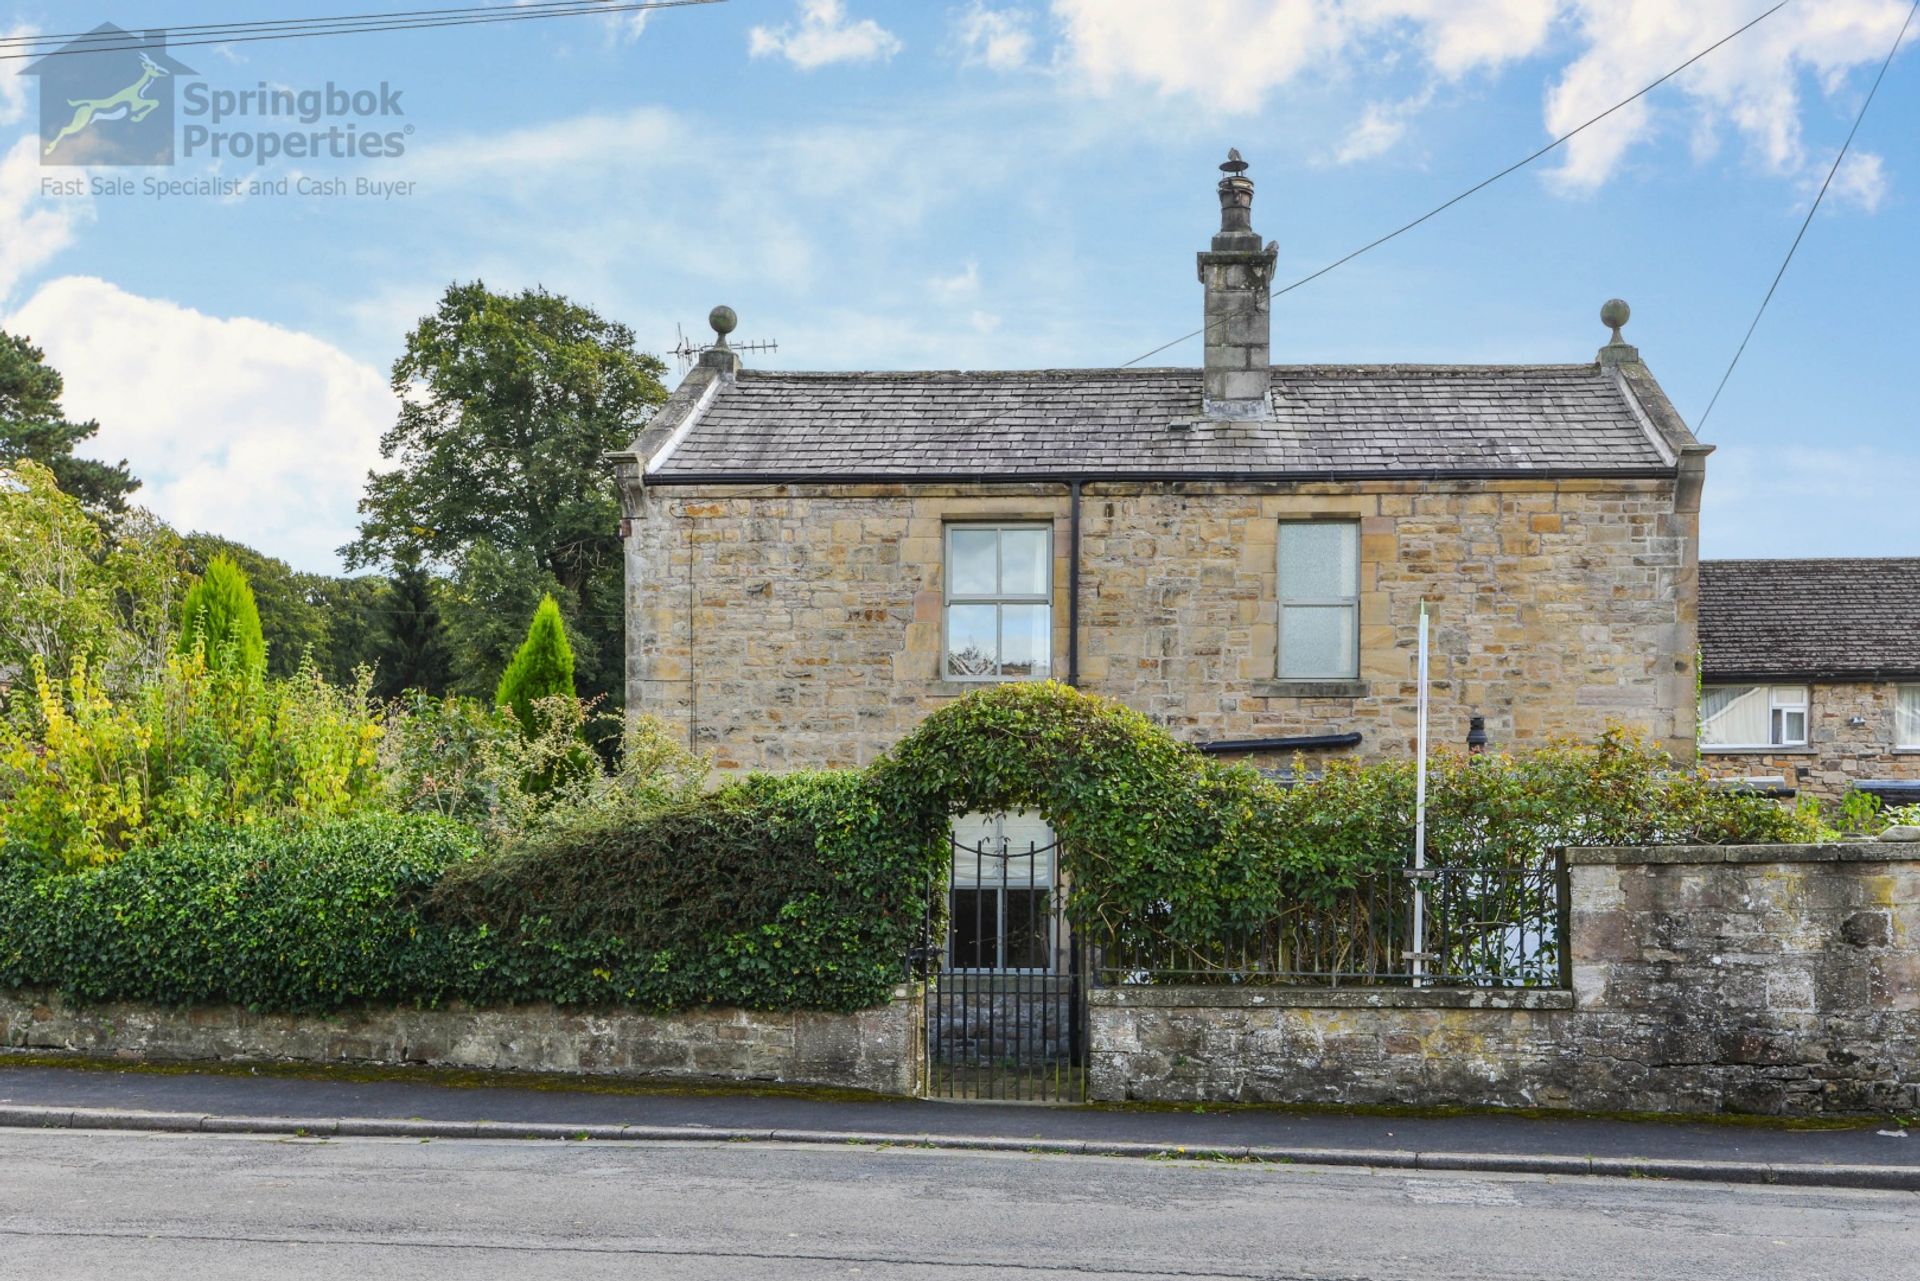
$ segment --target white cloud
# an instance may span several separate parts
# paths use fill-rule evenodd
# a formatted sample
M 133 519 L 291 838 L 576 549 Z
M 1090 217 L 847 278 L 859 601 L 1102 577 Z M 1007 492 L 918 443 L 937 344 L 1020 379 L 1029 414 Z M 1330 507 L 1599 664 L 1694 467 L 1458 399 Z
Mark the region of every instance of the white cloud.
M 1830 196 L 1843 203 L 1850 202 L 1869 214 L 1876 212 L 1884 199 L 1887 187 L 1883 158 L 1875 153 L 1855 149 L 1850 151 L 1834 175 Z
M 378 436 L 393 420 L 397 404 L 382 374 L 313 336 L 253 319 L 212 317 L 167 301 L 136 296 L 97 278 L 63 277 L 43 285 L 5 324 L 10 331 L 29 334 L 66 378 L 65 406 L 74 416 L 98 419 L 102 429 L 89 448 L 101 457 L 127 458 L 135 475 L 146 481 L 140 500 L 178 528 L 214 531 L 288 560 L 300 569 L 336 569 L 335 548 L 353 537 L 356 503 L 368 469 L 379 464 Z
M 980 288 L 980 276 L 977 261 L 969 261 L 962 271 L 949 275 L 932 277 L 928 283 L 930 289 L 937 298 L 948 301 L 976 296 Z
M 1728 128 L 1740 135 L 1763 170 L 1796 179 L 1826 163 L 1807 154 L 1802 131 L 1802 82 L 1810 75 L 1828 95 L 1844 96 L 1851 72 L 1881 61 L 1909 8 L 1907 0 L 1821 0 L 1815 4 L 1789 5 L 1709 55 L 1670 85 L 1691 115 L 1696 155 L 1703 149 L 1700 140 Z M 1753 18 L 1759 9 L 1751 0 L 1573 0 L 1585 51 L 1565 69 L 1546 96 L 1546 127 L 1551 134 L 1564 133 Z M 1569 142 L 1554 179 L 1566 190 L 1592 190 L 1607 181 L 1634 147 L 1653 138 L 1663 117 L 1674 114 L 1673 94 L 1663 89 L 1658 104 L 1642 98 Z
M 1411 118 L 1430 105 L 1434 95 L 1430 88 L 1406 100 L 1369 103 L 1360 119 L 1342 140 L 1335 153 L 1336 163 L 1349 164 L 1377 157 L 1394 147 L 1405 135 Z
M 1409 32 L 1433 73 L 1451 79 L 1537 53 L 1545 44 L 1560 0 L 1226 0 L 1191 0 L 1177 5 L 1158 0 L 1053 0 L 1053 12 L 1065 35 L 1064 62 L 1096 93 L 1114 93 L 1129 85 L 1142 84 L 1168 95 L 1188 96 L 1223 115 L 1257 111 L 1266 95 L 1306 73 L 1337 75 L 1372 42 L 1387 41 Z
M 779 55 L 805 71 L 838 62 L 866 62 L 890 58 L 904 47 L 899 39 L 872 19 L 848 19 L 843 0 L 799 0 L 799 22 L 773 27 L 755 25 L 749 32 L 749 49 L 752 57 Z
M 0 158 L 0 304 L 4 304 L 24 278 L 72 243 L 77 226 L 93 218 L 93 203 L 90 196 L 49 197 L 42 194 L 43 171 L 38 164 L 39 141 L 36 133 L 19 138 Z M 63 170 L 60 177 L 71 178 L 79 170 Z
M 1028 63 L 1034 44 L 1031 28 L 1032 15 L 1024 9 L 991 9 L 981 0 L 973 0 L 971 6 L 959 14 L 955 23 L 956 33 L 962 48 L 963 65 L 979 65 L 1000 71 L 1016 70 Z

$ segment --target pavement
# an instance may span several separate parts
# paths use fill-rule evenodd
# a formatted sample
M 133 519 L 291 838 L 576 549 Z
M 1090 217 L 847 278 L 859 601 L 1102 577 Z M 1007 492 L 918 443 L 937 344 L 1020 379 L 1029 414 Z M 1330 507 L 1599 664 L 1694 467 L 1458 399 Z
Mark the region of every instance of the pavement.
M 1237 1281 L 1609 1281 L 1640 1277 L 1698 1281 L 1853 1281 L 1914 1276 L 1920 1201 L 1912 1192 L 1174 1160 L 768 1142 L 548 1142 L 156 1133 L 0 1129 L 0 1278 L 63 1281 L 112 1277 L 178 1277 L 204 1281 L 307 1281 L 320 1276 L 392 1281 L 662 1278 L 685 1281 L 997 1281 L 1055 1278 L 1230 1278 Z
M 1755 1124 L 1655 1122 L 1537 1114 L 1403 1115 L 1324 1108 L 1084 1106 L 941 1102 L 781 1090 L 703 1089 L 591 1078 L 534 1078 L 416 1070 L 397 1072 L 135 1069 L 80 1058 L 59 1067 L 0 1056 L 0 1127 L 246 1133 L 277 1135 L 765 1142 L 891 1145 L 1072 1155 L 1174 1156 L 1377 1168 L 1597 1175 L 1920 1191 L 1920 1141 L 1892 1119 L 1842 1129 L 1807 1129 Z

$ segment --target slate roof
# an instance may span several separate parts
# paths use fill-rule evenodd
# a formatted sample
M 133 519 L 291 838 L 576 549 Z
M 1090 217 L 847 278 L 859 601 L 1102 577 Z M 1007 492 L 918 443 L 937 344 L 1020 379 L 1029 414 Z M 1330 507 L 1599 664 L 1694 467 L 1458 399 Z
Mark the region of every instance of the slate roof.
M 742 369 L 668 449 L 655 446 L 647 483 L 769 476 L 889 478 L 1089 474 L 1164 477 L 1187 475 L 1355 476 L 1514 473 L 1671 475 L 1675 457 L 1615 370 L 1590 364 L 1539 366 L 1275 366 L 1275 422 L 1261 423 L 1196 422 L 1202 400 L 1199 369 L 869 373 L 794 373 Z
M 1920 679 L 1920 557 L 1831 559 L 1711 560 L 1701 563 L 1699 632 L 1705 681 L 1773 679 Z

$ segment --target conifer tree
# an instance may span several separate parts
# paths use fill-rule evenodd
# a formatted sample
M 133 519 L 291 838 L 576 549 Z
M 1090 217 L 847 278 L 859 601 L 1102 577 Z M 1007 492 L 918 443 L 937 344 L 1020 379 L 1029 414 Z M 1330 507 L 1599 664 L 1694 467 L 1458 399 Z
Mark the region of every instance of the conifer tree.
M 555 695 L 576 696 L 574 677 L 574 659 L 558 606 L 552 596 L 546 596 L 536 611 L 527 638 L 509 664 L 500 681 L 495 696 L 496 705 L 511 709 L 523 730 L 531 734 L 536 729 L 534 701 Z
M 186 594 L 178 648 L 185 654 L 202 642 L 209 662 L 217 662 L 230 650 L 238 666 L 245 671 L 263 671 L 266 663 L 266 648 L 258 609 L 248 580 L 236 562 L 225 554 L 211 558 L 204 575 Z
M 410 689 L 437 695 L 445 692 L 450 679 L 451 656 L 431 577 L 416 556 L 398 558 L 386 595 L 376 654 L 376 688 L 383 697 L 393 697 Z

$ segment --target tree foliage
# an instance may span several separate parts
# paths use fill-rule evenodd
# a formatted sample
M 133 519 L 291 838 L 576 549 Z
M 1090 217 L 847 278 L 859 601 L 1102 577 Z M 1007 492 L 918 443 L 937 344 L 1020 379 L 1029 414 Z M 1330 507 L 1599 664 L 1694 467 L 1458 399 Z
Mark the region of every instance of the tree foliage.
M 56 676 L 64 676 L 79 655 L 90 656 L 97 675 L 115 689 L 131 688 L 138 672 L 156 663 L 167 648 L 180 584 L 181 550 L 178 538 L 146 512 L 130 511 L 107 526 L 89 516 L 78 500 L 60 490 L 55 473 L 35 461 L 23 460 L 0 470 L 0 671 L 24 677 L 31 660 L 38 659 Z
M 538 289 L 501 295 L 478 282 L 450 287 L 433 315 L 421 319 L 393 369 L 392 382 L 403 403 L 397 422 L 382 438 L 382 452 L 393 468 L 372 474 L 362 501 L 360 535 L 344 551 L 350 565 L 389 563 L 413 554 L 450 567 L 457 580 L 470 557 L 492 556 L 494 570 L 510 565 L 519 584 L 546 576 L 581 639 L 584 687 L 617 705 L 621 694 L 622 621 L 604 606 L 607 584 L 620 576 L 617 494 L 601 457 L 629 444 L 655 405 L 665 398 L 662 362 L 635 349 L 632 331 L 562 297 Z M 493 666 L 457 662 L 456 683 L 474 687 L 480 670 L 497 671 Z M 461 614 L 450 610 L 449 622 L 459 634 Z M 498 585 L 500 573 L 482 575 Z
M 217 663 L 230 652 L 241 670 L 265 672 L 267 654 L 261 618 L 248 578 L 231 557 L 216 554 L 208 563 L 205 573 L 185 594 L 178 646 L 183 654 L 199 648 Z
M 375 690 L 389 699 L 411 690 L 435 695 L 447 691 L 451 676 L 451 656 L 440 612 L 436 584 L 416 556 L 405 556 L 398 560 L 378 609 Z
M 60 489 L 94 513 L 118 513 L 126 510 L 128 497 L 141 483 L 131 476 L 125 459 L 115 465 L 74 456 L 75 447 L 97 434 L 99 423 L 69 421 L 60 405 L 65 386 L 61 375 L 44 361 L 44 353 L 25 338 L 0 331 L 0 469 L 29 459 L 51 470 Z

